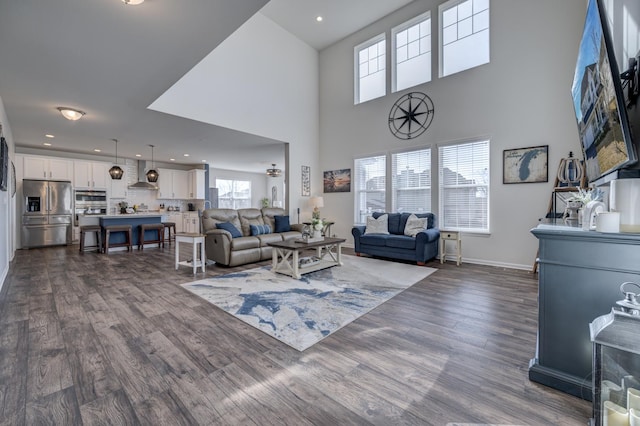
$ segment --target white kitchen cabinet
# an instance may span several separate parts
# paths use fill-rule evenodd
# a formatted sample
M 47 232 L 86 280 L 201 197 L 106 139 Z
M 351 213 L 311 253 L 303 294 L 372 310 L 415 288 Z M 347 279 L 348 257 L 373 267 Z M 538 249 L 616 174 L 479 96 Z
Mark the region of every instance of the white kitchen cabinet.
M 182 213 L 176 212 L 168 212 L 164 214 L 163 213 L 162 220 L 164 222 L 171 222 L 175 223 L 176 227 L 176 232 L 184 232 L 183 229 L 183 217 Z
M 111 180 L 108 171 L 110 166 L 108 163 L 96 162 L 91 162 L 80 160 L 74 160 L 74 187 L 80 189 L 86 189 L 107 190 L 108 180 Z
M 188 171 L 188 193 L 190 199 L 205 199 L 205 170 L 197 169 Z
M 73 178 L 73 161 L 59 158 L 25 155 L 23 164 L 24 168 L 24 179 L 46 179 L 67 180 L 71 181 Z
M 163 169 L 158 169 L 159 177 L 157 184 L 158 188 L 158 199 L 179 199 L 184 200 L 189 198 L 188 172 L 183 170 Z
M 183 232 L 192 233 L 200 233 L 200 228 L 199 217 L 198 212 L 191 212 L 187 213 L 183 213 Z
M 123 176 L 121 180 L 110 179 L 110 195 L 109 195 L 111 199 L 125 199 L 128 195 L 128 183 L 127 179 Z

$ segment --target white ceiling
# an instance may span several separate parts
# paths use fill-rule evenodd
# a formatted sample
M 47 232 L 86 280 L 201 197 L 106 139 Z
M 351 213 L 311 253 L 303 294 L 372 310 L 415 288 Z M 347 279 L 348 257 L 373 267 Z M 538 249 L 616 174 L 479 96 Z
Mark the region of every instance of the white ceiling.
M 115 152 L 114 138 L 119 140 L 118 157 L 135 158 L 135 154 L 142 154 L 143 159 L 151 159 L 150 143 L 154 145 L 154 159 L 163 162 L 173 158 L 179 163 L 198 163 L 205 160 L 215 167 L 237 170 L 262 172 L 269 164 L 283 162 L 283 144 L 278 141 L 154 111 L 146 108 L 263 6 L 268 0 L 192 0 L 186 3 L 169 0 L 148 0 L 140 6 L 126 6 L 119 0 L 62 0 L 39 2 L 0 0 L 0 95 L 4 103 L 15 142 L 18 147 L 40 148 L 95 155 L 94 149 L 102 149 L 101 154 L 113 156 Z M 410 2 L 410 0 L 272 0 L 260 12 L 317 50 L 328 46 Z M 57 110 L 56 106 L 69 106 L 85 111 L 87 115 L 77 122 L 65 121 Z M 46 139 L 45 134 L 55 134 L 55 139 Z M 315 19 L 319 14 L 325 19 L 319 23 Z M 53 144 L 49 149 L 44 146 L 45 141 Z

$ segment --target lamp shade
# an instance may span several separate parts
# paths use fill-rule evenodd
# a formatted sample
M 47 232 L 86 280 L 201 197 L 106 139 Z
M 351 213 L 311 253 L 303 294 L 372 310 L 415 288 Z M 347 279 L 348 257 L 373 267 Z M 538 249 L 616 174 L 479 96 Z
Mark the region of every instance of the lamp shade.
M 119 165 L 113 165 L 109 170 L 109 174 L 113 180 L 121 180 L 124 173 L 123 169 L 118 166 Z
M 319 196 L 314 196 L 316 197 L 311 197 L 310 202 L 313 207 L 316 208 L 324 207 L 324 202 L 323 197 Z

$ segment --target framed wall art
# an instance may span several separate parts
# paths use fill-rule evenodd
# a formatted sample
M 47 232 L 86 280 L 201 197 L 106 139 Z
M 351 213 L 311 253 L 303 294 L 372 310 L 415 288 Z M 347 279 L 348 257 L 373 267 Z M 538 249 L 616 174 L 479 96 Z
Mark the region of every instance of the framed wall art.
M 310 194 L 310 166 L 301 165 L 301 195 L 306 197 L 311 195 Z
M 351 169 L 340 169 L 338 170 L 328 171 L 324 171 L 323 176 L 323 193 L 350 192 L 351 180 Z
M 503 150 L 503 184 L 548 182 L 548 145 L 543 146 L 539 146 L 515 149 Z

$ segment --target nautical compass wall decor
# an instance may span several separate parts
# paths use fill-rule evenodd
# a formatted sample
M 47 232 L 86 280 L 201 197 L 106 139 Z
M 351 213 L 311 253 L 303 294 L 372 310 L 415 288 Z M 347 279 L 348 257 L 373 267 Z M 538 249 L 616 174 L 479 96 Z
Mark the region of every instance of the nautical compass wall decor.
M 396 101 L 390 111 L 389 118 L 389 127 L 391 131 L 397 138 L 405 140 L 414 138 L 422 134 L 430 125 L 433 119 L 434 113 L 434 105 L 432 100 L 426 94 L 419 92 L 411 92 L 403 96 Z

